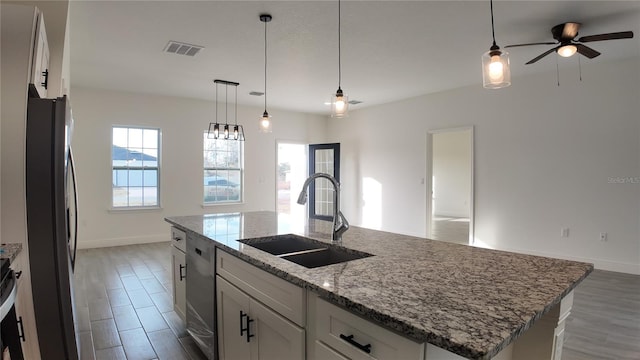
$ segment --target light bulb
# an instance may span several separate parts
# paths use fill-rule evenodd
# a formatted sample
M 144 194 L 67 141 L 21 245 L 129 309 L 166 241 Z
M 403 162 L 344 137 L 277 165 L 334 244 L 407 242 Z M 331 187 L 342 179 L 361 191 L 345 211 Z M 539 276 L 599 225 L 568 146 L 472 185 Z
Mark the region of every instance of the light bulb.
M 214 139 L 217 139 L 219 136 L 219 126 L 220 125 L 216 124 L 214 126 Z
M 230 126 L 226 125 L 224 127 L 224 139 L 228 139 L 229 137 L 229 127 Z
M 336 97 L 335 107 L 336 113 L 343 113 L 345 109 L 345 103 L 343 95 L 338 97 Z
M 234 140 L 238 140 L 239 134 L 239 130 L 238 125 L 235 125 L 233 130 L 234 136 L 233 134 Z
M 261 124 L 262 128 L 266 129 L 268 128 L 270 124 L 270 120 L 266 117 L 263 117 L 261 120 Z
M 568 45 L 567 45 L 560 47 L 557 51 L 558 54 L 563 57 L 569 57 L 575 54 L 577 50 L 577 47 L 574 45 L 570 44 Z
M 503 65 L 499 55 L 494 55 L 492 56 L 491 57 L 491 62 L 489 66 L 489 76 L 491 80 L 497 82 L 501 82 L 503 79 Z

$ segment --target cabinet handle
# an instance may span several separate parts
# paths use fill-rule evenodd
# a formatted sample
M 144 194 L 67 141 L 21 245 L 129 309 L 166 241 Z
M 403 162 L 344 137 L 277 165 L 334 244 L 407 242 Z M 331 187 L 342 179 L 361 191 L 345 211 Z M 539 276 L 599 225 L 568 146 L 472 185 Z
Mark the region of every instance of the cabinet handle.
M 19 334 L 18 338 L 19 337 L 24 343 L 26 341 L 24 333 L 23 321 L 21 316 L 19 316 L 17 322 L 17 323 L 19 326 L 18 330 Z
M 254 320 L 249 317 L 247 313 L 244 313 L 241 309 L 240 314 L 240 336 L 241 336 L 245 335 L 245 331 L 246 331 L 246 341 L 250 343 L 250 338 L 255 336 L 254 334 L 250 334 L 250 323 L 254 321 Z M 243 323 L 243 319 L 246 317 L 247 318 L 246 323 L 246 327 L 244 327 Z
M 362 345 L 354 340 L 354 335 L 345 336 L 344 334 L 340 334 L 340 338 L 344 340 L 350 344 L 365 352 L 369 354 L 371 353 L 371 344 Z
M 182 238 L 178 236 L 174 236 L 176 237 L 173 237 L 173 240 L 177 241 L 181 241 L 182 239 Z
M 47 89 L 48 83 L 48 77 L 49 73 L 47 68 L 46 70 L 42 72 L 42 74 L 44 77 L 44 82 L 41 83 L 42 86 L 46 89 Z
M 198 249 L 200 248 L 195 248 L 196 255 L 197 254 L 201 256 L 202 254 L 202 250 Z
M 15 273 L 15 278 L 18 279 L 20 278 L 22 274 L 22 270 Z
M 179 281 L 181 281 L 186 278 L 186 275 L 183 275 L 183 269 L 186 270 L 186 265 L 179 264 Z

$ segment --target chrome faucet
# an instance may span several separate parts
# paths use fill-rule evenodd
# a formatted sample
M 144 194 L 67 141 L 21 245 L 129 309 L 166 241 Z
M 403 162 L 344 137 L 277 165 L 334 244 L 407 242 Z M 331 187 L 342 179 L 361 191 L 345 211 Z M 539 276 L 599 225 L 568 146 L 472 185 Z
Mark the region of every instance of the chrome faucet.
M 304 205 L 307 200 L 307 189 L 311 182 L 318 178 L 326 178 L 331 182 L 334 188 L 333 205 L 333 212 L 332 241 L 338 241 L 342 240 L 342 234 L 349 229 L 349 224 L 348 222 L 340 210 L 340 183 L 332 176 L 325 173 L 315 173 L 305 180 L 301 191 L 297 200 L 297 204 Z

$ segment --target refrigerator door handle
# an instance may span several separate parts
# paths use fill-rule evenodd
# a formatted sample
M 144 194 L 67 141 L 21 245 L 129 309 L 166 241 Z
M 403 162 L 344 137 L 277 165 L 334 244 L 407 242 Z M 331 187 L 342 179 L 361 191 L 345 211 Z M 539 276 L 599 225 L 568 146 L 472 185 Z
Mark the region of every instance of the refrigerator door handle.
M 74 227 L 73 250 L 73 254 L 71 254 L 71 260 L 72 270 L 76 269 L 75 268 L 75 263 L 77 251 L 77 243 L 78 235 L 77 237 L 78 225 L 78 206 L 77 187 L 75 166 L 72 151 L 69 147 L 69 164 L 72 184 L 73 190 L 73 198 L 75 214 L 74 215 Z M 72 224 L 68 224 L 69 226 Z

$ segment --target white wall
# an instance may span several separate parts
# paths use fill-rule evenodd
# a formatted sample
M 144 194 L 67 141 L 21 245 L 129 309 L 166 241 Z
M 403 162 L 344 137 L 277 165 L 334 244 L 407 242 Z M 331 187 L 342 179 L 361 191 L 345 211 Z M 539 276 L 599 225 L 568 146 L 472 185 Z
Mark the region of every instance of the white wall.
M 329 119 L 329 140 L 342 142 L 343 211 L 352 223 L 390 231 L 423 236 L 426 232 L 426 189 L 422 183 L 426 169 L 426 134 L 429 130 L 471 125 L 475 127 L 475 153 L 476 241 L 495 248 L 593 262 L 600 268 L 640 274 L 640 184 L 630 181 L 624 184 L 610 183 L 609 177 L 640 177 L 640 61 L 635 59 L 594 65 L 583 61 L 581 83 L 571 68 L 561 69 L 562 83 L 557 87 L 555 71 L 526 78 L 515 77 L 510 88 L 497 91 L 485 90 L 478 86 L 463 88 L 354 111 L 347 119 Z M 398 127 L 407 127 L 400 137 L 376 130 L 391 122 Z M 570 237 L 560 238 L 560 228 L 570 227 Z M 608 242 L 599 241 L 599 232 L 608 232 Z
M 202 208 L 202 135 L 214 115 L 215 107 L 213 102 L 119 92 L 78 87 L 74 87 L 72 100 L 75 125 L 73 145 L 76 158 L 79 187 L 79 247 L 84 248 L 168 240 L 169 226 L 163 219 L 168 216 L 189 215 L 206 213 L 263 210 L 275 210 L 276 152 L 276 139 L 307 142 L 323 141 L 326 134 L 326 119 L 320 116 L 269 109 L 273 119 L 273 134 L 259 134 L 257 122 L 264 109 L 238 106 L 238 122 L 244 126 L 246 138 L 245 145 L 245 191 L 243 204 Z M 130 125 L 160 127 L 162 132 L 161 175 L 161 195 L 162 209 L 154 211 L 111 211 L 111 173 L 110 166 L 112 125 Z
M 471 130 L 466 130 L 439 132 L 432 135 L 433 159 L 433 177 L 434 215 L 469 218 L 469 209 L 471 178 Z

